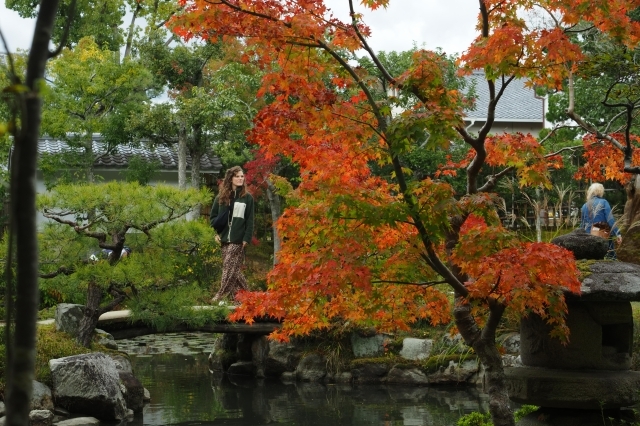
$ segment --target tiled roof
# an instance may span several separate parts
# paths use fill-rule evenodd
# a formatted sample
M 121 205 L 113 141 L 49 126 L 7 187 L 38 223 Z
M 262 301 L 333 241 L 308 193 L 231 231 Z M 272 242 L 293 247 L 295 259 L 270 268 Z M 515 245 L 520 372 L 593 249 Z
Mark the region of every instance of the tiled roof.
M 99 168 L 124 168 L 128 167 L 129 159 L 135 156 L 140 156 L 149 161 L 160 161 L 160 170 L 177 170 L 178 166 L 178 156 L 175 147 L 158 146 L 154 147 L 141 143 L 140 147 L 135 147 L 128 145 L 119 145 L 114 153 L 111 154 L 99 155 L 105 152 L 105 145 L 102 141 L 100 136 L 94 136 L 93 141 L 93 150 L 97 158 L 94 163 L 94 167 Z M 38 146 L 38 153 L 58 154 L 72 149 L 63 141 L 45 137 L 39 139 Z M 200 168 L 202 172 L 217 173 L 221 170 L 222 165 L 218 157 L 211 153 L 202 155 Z M 187 168 L 191 169 L 192 161 L 190 155 L 187 153 Z
M 526 80 L 522 79 L 514 79 L 507 87 L 496 108 L 495 115 L 495 120 L 499 122 L 538 122 L 542 123 L 544 118 L 544 100 L 541 98 L 536 98 L 534 88 L 525 87 Z M 486 120 L 486 114 L 489 101 L 489 92 L 487 84 L 482 71 L 476 71 L 471 75 L 466 77 L 468 87 L 470 87 L 472 81 L 475 81 L 475 91 L 476 95 L 475 110 L 466 112 L 466 120 Z M 496 94 L 501 86 L 501 82 L 496 79 Z

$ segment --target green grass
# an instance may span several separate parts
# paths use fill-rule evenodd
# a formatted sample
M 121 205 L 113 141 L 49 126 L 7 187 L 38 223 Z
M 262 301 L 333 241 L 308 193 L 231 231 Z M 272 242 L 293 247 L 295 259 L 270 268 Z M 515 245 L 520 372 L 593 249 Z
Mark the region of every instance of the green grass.
M 52 385 L 49 364 L 50 359 L 60 358 L 85 353 L 89 353 L 95 351 L 106 352 L 105 348 L 94 344 L 91 349 L 85 348 L 77 343 L 75 339 L 65 333 L 56 331 L 54 325 L 40 325 L 37 329 L 35 375 L 36 380 L 50 386 Z M 6 360 L 4 354 L 6 350 L 5 345 L 5 330 L 3 326 L 1 330 L 0 350 L 3 352 L 0 358 L 0 393 L 4 400 L 4 395 L 6 383 Z

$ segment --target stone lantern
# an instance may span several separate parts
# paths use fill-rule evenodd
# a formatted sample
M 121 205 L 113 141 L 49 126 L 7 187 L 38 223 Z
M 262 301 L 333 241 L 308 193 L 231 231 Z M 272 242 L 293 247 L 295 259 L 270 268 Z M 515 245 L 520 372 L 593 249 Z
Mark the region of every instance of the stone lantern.
M 531 315 L 521 321 L 520 350 L 523 367 L 505 369 L 510 399 L 520 403 L 536 405 L 542 408 L 519 421 L 519 426 L 557 425 L 567 426 L 608 425 L 633 413 L 625 408 L 640 403 L 640 372 L 631 371 L 633 340 L 633 322 L 631 301 L 640 301 L 640 266 L 622 262 L 598 261 L 589 265 L 590 272 L 584 273 L 580 295 L 566 293 L 568 311 L 566 321 L 570 331 L 570 342 L 565 346 L 557 339 L 550 337 L 550 327 L 538 316 Z

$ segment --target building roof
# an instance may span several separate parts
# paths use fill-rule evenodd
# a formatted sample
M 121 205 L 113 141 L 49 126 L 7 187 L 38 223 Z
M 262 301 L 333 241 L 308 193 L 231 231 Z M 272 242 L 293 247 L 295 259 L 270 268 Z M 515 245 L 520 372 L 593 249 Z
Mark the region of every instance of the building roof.
M 514 79 L 507 87 L 496 108 L 495 115 L 495 121 L 500 122 L 544 122 L 544 99 L 535 96 L 535 92 L 533 88 L 524 86 L 528 82 L 524 79 Z M 480 121 L 486 121 L 486 116 L 489 100 L 489 92 L 484 72 L 475 70 L 472 74 L 466 77 L 468 87 L 475 81 L 475 91 L 476 95 L 475 108 L 473 111 L 466 111 L 466 120 L 471 121 L 475 120 Z M 501 88 L 501 81 L 496 80 L 496 92 Z
M 98 156 L 94 162 L 94 168 L 124 169 L 128 167 L 130 159 L 135 156 L 139 156 L 151 162 L 155 160 L 159 162 L 161 170 L 178 170 L 178 157 L 176 147 L 158 146 L 152 146 L 143 142 L 138 148 L 130 145 L 118 145 L 114 153 L 101 155 L 98 154 L 105 152 L 105 145 L 100 135 L 94 135 L 93 140 L 93 150 Z M 38 154 L 58 154 L 63 152 L 72 150 L 65 141 L 55 139 L 47 137 L 39 138 L 38 145 Z M 217 173 L 221 170 L 222 166 L 219 158 L 211 153 L 205 153 L 201 159 L 200 171 L 206 173 Z M 189 154 L 187 154 L 187 169 L 190 169 L 192 165 L 192 160 Z

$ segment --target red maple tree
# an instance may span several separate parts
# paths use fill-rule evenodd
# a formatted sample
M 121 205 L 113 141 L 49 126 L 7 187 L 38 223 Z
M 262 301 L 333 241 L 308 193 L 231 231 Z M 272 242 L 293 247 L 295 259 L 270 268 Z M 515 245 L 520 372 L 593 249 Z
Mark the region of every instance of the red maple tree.
M 366 41 L 370 32 L 350 0 L 351 22 L 342 22 L 332 16 L 321 0 L 181 0 L 185 10 L 170 23 L 181 37 L 242 37 L 246 43 L 245 60 L 254 61 L 266 70 L 260 95 L 270 100 L 257 116 L 250 137 L 268 155 L 288 157 L 300 168 L 301 182 L 277 226 L 284 240 L 279 263 L 270 274 L 267 292 L 239 294 L 242 305 L 232 317 L 250 322 L 254 317 L 268 315 L 283 319 L 283 328 L 273 336 L 282 338 L 344 323 L 370 325 L 383 330 L 407 328 L 419 318 L 429 318 L 434 324 L 450 321 L 451 312 L 464 341 L 473 348 L 485 367 L 494 425 L 514 425 L 505 387 L 501 358 L 494 341 L 497 326 L 507 306 L 522 314 L 536 313 L 554 326 L 554 333 L 561 339 L 569 338 L 563 317 L 566 310 L 563 291 L 580 291 L 574 259 L 569 252 L 555 245 L 522 243 L 501 225 L 492 191 L 500 177 L 515 169 L 522 185 L 548 185 L 548 163 L 557 165 L 557 158 L 543 155 L 538 142 L 529 135 L 490 135 L 497 105 L 513 78 L 527 77 L 532 84 L 558 87 L 583 57 L 579 46 L 573 42 L 569 32 L 577 22 L 585 19 L 601 30 L 635 45 L 640 35 L 640 26 L 626 15 L 638 3 L 630 0 L 565 1 L 479 0 L 479 36 L 460 58 L 461 71 L 484 70 L 490 96 L 486 122 L 477 135 L 468 133 L 463 122 L 465 95 L 449 84 L 446 58 L 436 52 L 416 50 L 411 65 L 402 75 L 391 75 Z M 465 164 L 466 192 L 458 195 L 444 180 L 413 180 L 401 157 L 413 149 L 447 149 L 453 140 L 463 140 L 471 152 Z M 389 86 L 413 99 L 410 107 L 395 113 L 393 97 L 379 96 L 377 78 L 348 59 L 358 51 L 365 52 Z M 553 25 L 534 28 L 522 18 L 521 11 L 538 7 L 553 16 Z M 502 168 L 481 184 L 479 174 L 485 164 Z M 389 179 L 373 174 L 373 163 L 392 169 Z M 363 5 L 372 9 L 385 6 L 388 0 L 362 0 Z

